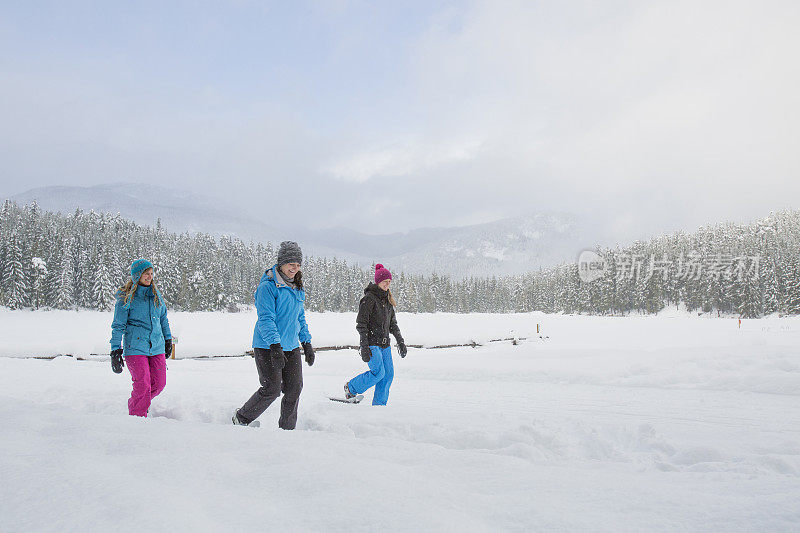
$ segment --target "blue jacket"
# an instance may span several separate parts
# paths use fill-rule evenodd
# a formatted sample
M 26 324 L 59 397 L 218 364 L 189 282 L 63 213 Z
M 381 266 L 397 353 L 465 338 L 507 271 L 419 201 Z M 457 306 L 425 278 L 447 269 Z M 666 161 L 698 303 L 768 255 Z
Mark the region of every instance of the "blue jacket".
M 301 289 L 294 289 L 288 286 L 276 271 L 277 264 L 265 272 L 255 293 L 255 304 L 258 316 L 253 337 L 253 348 L 268 349 L 272 344 L 279 343 L 284 351 L 290 351 L 298 347 L 300 343 L 310 342 L 311 338 L 306 321 L 304 310 L 305 292 Z
M 112 336 L 110 341 L 112 350 L 119 348 L 124 335 L 123 355 L 142 355 L 151 356 L 164 353 L 165 347 L 165 339 L 172 339 L 167 316 L 167 308 L 159 292 L 159 307 L 155 305 L 153 287 L 139 285 L 136 290 L 129 304 L 125 304 L 123 295 L 120 290 L 117 295 L 112 326 Z

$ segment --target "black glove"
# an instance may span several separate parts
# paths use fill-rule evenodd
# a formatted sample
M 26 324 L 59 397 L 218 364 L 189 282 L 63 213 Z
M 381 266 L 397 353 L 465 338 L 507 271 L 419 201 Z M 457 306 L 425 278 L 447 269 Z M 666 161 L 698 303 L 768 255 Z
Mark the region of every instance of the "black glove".
M 283 369 L 285 365 L 285 360 L 284 353 L 282 347 L 278 342 L 274 344 L 270 345 L 269 354 L 272 363 L 275 367 L 279 369 Z
M 371 354 L 372 356 L 371 349 L 368 347 L 370 346 L 362 345 L 360 349 L 360 354 L 363 361 L 368 363 L 371 359 Z
M 170 339 L 166 339 L 165 342 L 165 357 L 168 358 L 171 356 L 173 346 L 172 344 L 172 340 Z
M 399 342 L 397 346 L 401 358 L 404 358 L 407 354 L 407 348 L 404 342 Z
M 123 350 L 120 348 L 111 351 L 111 363 L 113 372 L 118 374 L 122 372 L 124 365 L 123 355 Z
M 315 353 L 313 348 L 310 342 L 305 342 L 307 343 L 302 343 L 302 345 L 305 357 L 305 361 L 307 362 L 308 366 L 312 366 L 315 360 Z

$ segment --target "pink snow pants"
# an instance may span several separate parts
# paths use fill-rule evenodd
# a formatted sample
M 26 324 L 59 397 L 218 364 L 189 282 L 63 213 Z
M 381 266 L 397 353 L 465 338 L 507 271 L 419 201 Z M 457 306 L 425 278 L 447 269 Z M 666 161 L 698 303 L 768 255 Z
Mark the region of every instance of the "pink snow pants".
M 166 384 L 166 363 L 164 354 L 154 355 L 155 356 L 135 355 L 125 356 L 126 365 L 131 375 L 133 384 L 132 394 L 128 401 L 129 415 L 146 417 L 152 400 L 163 390 Z

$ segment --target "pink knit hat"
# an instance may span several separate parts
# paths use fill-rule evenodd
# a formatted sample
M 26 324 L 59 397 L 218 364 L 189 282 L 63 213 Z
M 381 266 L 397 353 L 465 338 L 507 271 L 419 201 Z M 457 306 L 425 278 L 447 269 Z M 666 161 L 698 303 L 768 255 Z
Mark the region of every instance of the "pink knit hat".
M 388 279 L 391 280 L 392 276 L 389 270 L 385 268 L 382 264 L 375 264 L 375 274 L 374 278 L 376 285 L 383 281 Z

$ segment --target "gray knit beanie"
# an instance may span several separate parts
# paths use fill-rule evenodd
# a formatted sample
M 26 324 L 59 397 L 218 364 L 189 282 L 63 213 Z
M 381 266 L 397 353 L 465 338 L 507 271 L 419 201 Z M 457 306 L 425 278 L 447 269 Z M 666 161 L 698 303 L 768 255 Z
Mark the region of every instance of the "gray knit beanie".
M 280 243 L 277 259 L 277 265 L 280 267 L 288 263 L 295 263 L 302 264 L 302 252 L 300 246 L 295 241 L 285 241 Z

